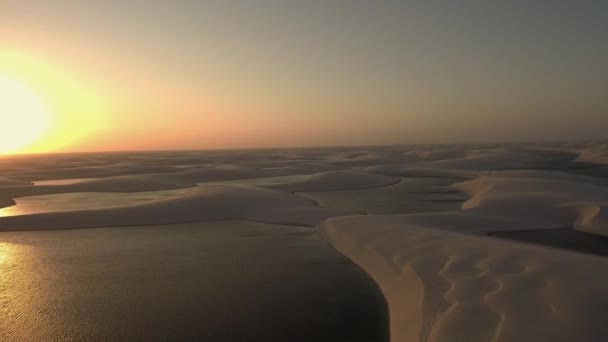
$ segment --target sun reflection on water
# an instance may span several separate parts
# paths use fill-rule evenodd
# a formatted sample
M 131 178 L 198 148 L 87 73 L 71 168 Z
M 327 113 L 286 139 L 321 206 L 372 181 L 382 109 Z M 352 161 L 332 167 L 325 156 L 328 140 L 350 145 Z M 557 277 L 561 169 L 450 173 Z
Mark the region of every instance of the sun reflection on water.
M 3 242 L 0 242 L 0 266 L 3 266 L 10 263 L 13 261 L 16 253 L 16 249 L 17 249 L 15 244 Z M 0 268 L 0 275 L 5 272 L 3 272 Z
M 40 314 L 41 303 L 44 298 L 38 290 L 40 279 L 41 269 L 35 265 L 37 258 L 34 248 L 28 244 L 5 241 L 20 238 L 9 232 L 0 235 L 4 241 L 0 243 L 0 340 L 16 340 L 14 336 L 20 336 L 20 340 L 44 340 L 44 332 L 40 328 L 46 321 Z

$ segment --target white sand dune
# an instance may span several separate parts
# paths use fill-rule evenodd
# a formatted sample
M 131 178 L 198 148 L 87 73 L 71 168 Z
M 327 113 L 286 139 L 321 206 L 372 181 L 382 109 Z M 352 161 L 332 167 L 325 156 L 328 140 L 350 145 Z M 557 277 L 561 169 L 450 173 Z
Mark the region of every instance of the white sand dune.
M 313 201 L 299 196 L 248 186 L 217 184 L 211 184 L 198 187 L 191 191 L 163 199 L 126 207 L 91 210 L 43 213 L 0 218 L 0 230 L 44 230 L 120 226 L 153 225 L 203 221 L 236 219 L 307 226 L 313 226 L 330 217 L 347 214 L 336 210 L 318 207 Z
M 60 189 L 61 192 L 130 192 L 153 191 L 192 187 L 197 184 L 187 179 L 181 179 L 177 177 L 169 175 L 127 175 L 125 176 L 119 176 L 89 180 L 67 185 Z
M 341 217 L 325 221 L 319 229 L 334 246 L 366 270 L 379 284 L 389 305 L 391 341 L 604 341 L 608 333 L 608 325 L 604 324 L 604 318 L 608 313 L 608 288 L 604 285 L 608 278 L 608 263 L 604 258 L 438 230 L 430 223 L 387 225 L 382 217 Z M 444 224 L 465 230 L 475 222 L 470 220 L 463 226 L 448 216 Z
M 95 178 L 108 177 L 131 174 L 167 173 L 180 171 L 180 169 L 172 166 L 158 166 L 140 165 L 128 163 L 119 163 L 119 164 L 96 166 L 88 166 L 64 168 L 40 169 L 36 169 L 25 171 L 21 171 L 14 175 L 21 179 L 32 180 L 46 180 L 70 178 Z
M 389 176 L 396 177 L 405 176 L 405 171 L 407 164 L 398 163 L 396 164 L 384 164 L 378 165 L 368 166 L 362 169 L 363 173 L 364 172 Z
M 608 235 L 608 188 L 596 178 L 556 172 L 532 170 L 498 171 L 484 171 L 491 163 L 499 163 L 497 158 L 476 157 L 442 164 L 457 168 L 419 169 L 420 173 L 467 176 L 471 179 L 452 186 L 471 195 L 463 205 L 463 210 L 456 212 L 386 216 L 356 216 L 332 218 L 322 223 L 318 229 L 336 248 L 362 267 L 378 282 L 388 302 L 390 313 L 391 341 L 604 341 L 608 330 L 602 319 L 608 312 L 608 289 L 603 285 L 608 279 L 608 259 L 546 247 L 493 239 L 484 235 L 489 232 L 552 229 L 568 227 L 595 234 Z M 516 166 L 518 162 L 500 164 L 506 168 Z M 515 157 L 507 154 L 506 159 Z
M 433 167 L 407 167 L 403 169 L 402 174 L 403 176 L 426 177 L 439 177 L 454 178 L 471 179 L 477 177 L 480 173 L 479 171 L 459 170 L 449 169 L 445 169 Z
M 257 178 L 277 176 L 286 175 L 283 173 L 272 170 L 264 170 L 247 167 L 235 166 L 217 166 L 219 167 L 207 168 L 202 168 L 192 169 L 182 172 L 180 172 L 174 175 L 179 179 L 187 179 L 197 183 L 202 182 L 226 180 Z
M 406 159 L 403 155 L 399 155 L 390 153 L 386 154 L 376 153 L 371 153 L 363 151 L 364 152 L 352 152 L 344 154 L 328 159 L 327 162 L 332 165 L 338 165 L 344 167 L 367 166 L 371 165 L 384 164 L 388 164 L 402 162 Z
M 476 171 L 493 170 L 526 169 L 534 168 L 541 163 L 546 164 L 546 163 L 566 161 L 572 160 L 576 158 L 576 154 L 571 152 L 540 149 L 512 149 L 506 150 L 502 149 L 498 149 L 493 151 L 474 151 L 470 152 L 464 157 L 438 160 L 431 162 L 422 162 L 412 165 L 412 167 L 421 168 L 429 168 Z
M 165 190 L 192 187 L 199 183 L 205 182 L 268 177 L 280 174 L 272 171 L 260 171 L 253 169 L 242 167 L 213 167 L 211 168 L 197 168 L 179 172 L 163 174 L 150 174 L 118 176 L 91 180 L 81 182 L 67 186 L 61 191 L 76 192 L 132 192 Z
M 132 192 L 155 191 L 196 187 L 196 183 L 187 180 L 183 180 L 173 177 L 158 176 L 150 175 L 138 175 L 136 176 L 120 176 L 96 179 L 84 181 L 72 184 L 53 185 L 18 186 L 2 187 L 0 190 L 0 208 L 10 206 L 15 204 L 14 199 L 31 196 L 36 196 L 54 194 L 87 192 L 91 193 L 100 192 Z
M 607 180 L 600 178 L 583 175 L 554 171 L 534 170 L 509 170 L 505 171 L 491 171 L 478 173 L 479 175 L 507 177 L 514 178 L 534 178 L 548 180 L 576 182 L 595 184 L 600 184 L 604 185 L 608 184 Z
M 360 189 L 388 186 L 399 182 L 401 178 L 383 176 L 360 172 L 348 171 L 337 171 L 333 172 L 327 172 L 313 175 L 299 181 L 288 183 L 267 186 L 271 189 L 292 192 L 325 191 Z
M 404 153 L 405 156 L 417 160 L 424 160 L 429 161 L 438 160 L 455 159 L 465 157 L 469 150 L 470 149 L 454 148 L 450 149 L 450 148 L 443 147 L 427 150 L 418 150 L 408 151 Z
M 22 185 L 4 186 L 0 188 L 0 207 L 13 205 L 15 198 L 30 196 L 65 193 L 84 192 L 131 192 L 154 191 L 188 188 L 194 187 L 203 182 L 245 179 L 282 175 L 282 173 L 273 171 L 262 171 L 241 167 L 216 167 L 212 168 L 198 168 L 174 173 L 160 174 L 125 175 L 91 179 L 69 184 L 55 185 Z
M 30 182 L 36 185 L 66 185 L 79 183 L 84 181 L 88 181 L 96 179 L 97 178 L 73 178 L 71 179 L 67 178 L 69 179 L 52 180 L 38 181 L 34 181 Z
M 247 173 L 257 173 L 252 177 L 261 177 L 262 173 L 267 174 L 271 172 L 240 165 L 223 165 L 221 158 L 210 166 L 208 163 L 194 164 L 186 168 L 176 166 L 194 161 L 190 157 L 178 158 L 157 158 L 150 160 L 142 160 L 138 159 L 125 162 L 123 156 L 121 161 L 120 155 L 104 163 L 104 156 L 93 155 L 81 162 L 69 161 L 62 162 L 60 158 L 56 163 L 45 163 L 41 161 L 37 163 L 27 162 L 17 163 L 18 167 L 14 169 L 7 167 L 2 174 L 13 179 L 30 181 L 55 180 L 77 178 L 102 178 L 131 175 L 173 175 L 177 177 L 192 179 L 199 181 L 222 179 L 226 177 L 247 178 Z
M 608 314 L 608 289 L 603 285 L 608 279 L 608 261 L 604 258 L 533 245 L 529 245 L 494 239 L 484 236 L 488 232 L 553 229 L 568 227 L 595 234 L 608 235 L 608 188 L 597 178 L 556 172 L 532 170 L 490 171 L 492 165 L 508 168 L 535 164 L 535 159 L 501 162 L 502 157 L 492 153 L 445 162 L 413 170 L 425 174 L 462 176 L 472 178 L 453 186 L 471 195 L 461 211 L 439 213 L 390 216 L 356 216 L 332 218 L 322 223 L 318 228 L 334 246 L 362 267 L 378 282 L 389 304 L 392 341 L 604 341 L 608 330 L 601 318 Z M 562 156 L 542 151 L 540 158 L 562 158 Z M 505 161 L 515 158 L 522 152 L 517 150 L 517 155 L 504 154 Z
M 337 166 L 330 165 L 326 163 L 322 162 L 299 162 L 290 165 L 286 165 L 275 168 L 275 170 L 282 172 L 286 174 L 311 174 L 332 171 L 336 171 L 341 169 L 341 167 Z
M 242 220 L 318 227 L 319 231 L 334 247 L 357 263 L 377 281 L 389 304 L 392 341 L 604 341 L 608 335 L 608 326 L 603 322 L 608 310 L 608 259 L 549 247 L 512 242 L 489 237 L 488 233 L 576 229 L 597 235 L 608 235 L 608 189 L 606 179 L 545 170 L 576 169 L 581 161 L 603 162 L 605 146 L 553 145 L 483 145 L 308 149 L 210 152 L 156 153 L 148 155 L 109 154 L 62 156 L 53 164 L 52 158 L 4 160 L 0 162 L 4 172 L 0 181 L 0 206 L 12 205 L 14 197 L 79 192 L 132 192 L 194 188 L 190 191 L 162 199 L 120 208 L 43 213 L 0 218 L 0 230 L 42 230 L 97 227 L 157 225 L 216 220 Z M 344 216 L 352 213 L 317 206 L 313 201 L 290 193 L 359 189 L 389 186 L 408 176 L 447 177 L 454 179 L 454 188 L 471 195 L 459 211 L 434 213 L 384 216 Z M 103 177 L 73 184 L 33 186 L 27 183 L 32 180 L 75 178 L 73 177 Z M 253 181 L 250 186 L 214 182 L 285 176 L 281 182 Z
M 608 226 L 605 212 L 608 208 L 608 187 L 592 184 L 588 177 L 538 171 L 534 172 L 517 172 L 515 177 L 512 173 L 498 173 L 494 175 L 482 176 L 473 180 L 455 184 L 454 187 L 470 194 L 471 198 L 463 204 L 464 213 L 471 215 L 479 215 L 517 218 L 533 223 L 538 222 L 539 228 L 543 226 L 556 228 L 566 226 L 572 226 L 576 229 L 603 235 L 608 235 Z
M 602 144 L 600 145 L 596 145 L 590 148 L 575 150 L 578 154 L 578 161 L 594 163 L 608 165 L 608 144 Z

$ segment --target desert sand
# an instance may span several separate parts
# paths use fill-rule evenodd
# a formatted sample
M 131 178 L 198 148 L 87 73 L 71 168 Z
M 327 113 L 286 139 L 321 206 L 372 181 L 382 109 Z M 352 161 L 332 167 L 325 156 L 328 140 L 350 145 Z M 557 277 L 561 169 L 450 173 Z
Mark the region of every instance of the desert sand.
M 608 174 L 605 144 L 434 145 L 232 151 L 111 153 L 7 157 L 0 159 L 0 214 L 0 272 L 11 275 L 2 278 L 0 322 L 0 335 L 6 341 L 38 338 L 88 340 L 143 338 L 147 339 L 215 337 L 217 341 L 258 340 L 429 341 L 603 341 L 608 332 L 601 319 L 608 313 L 608 292 L 603 284 L 608 280 L 608 216 Z M 371 191 L 372 209 L 395 215 L 370 215 L 365 191 Z M 209 282 L 235 292 L 209 291 L 205 284 Z M 217 254 L 205 254 L 209 241 L 216 241 Z M 203 314 L 199 304 L 213 309 L 218 314 Z M 326 201 L 314 201 L 329 192 L 337 195 Z M 25 329 L 26 316 L 37 323 Z M 190 325 L 191 319 L 202 322 L 201 329 Z M 275 321 L 276 335 L 266 329 Z M 299 274 L 297 281 L 282 274 Z M 194 260 L 202 262 L 193 274 Z M 176 320 L 162 321 L 161 317 L 180 317 Z M 130 243 L 121 246 L 121 234 Z M 236 293 L 254 291 L 247 296 Z

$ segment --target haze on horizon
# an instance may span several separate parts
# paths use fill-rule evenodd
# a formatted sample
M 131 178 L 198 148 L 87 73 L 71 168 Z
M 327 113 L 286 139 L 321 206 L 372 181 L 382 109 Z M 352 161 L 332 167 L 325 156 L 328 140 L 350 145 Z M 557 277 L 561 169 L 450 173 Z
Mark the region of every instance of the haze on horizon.
M 0 72 L 16 76 L 32 87 L 48 105 L 51 121 L 46 134 L 22 150 L 26 152 L 57 151 L 137 150 L 387 144 L 592 139 L 604 138 L 608 125 L 608 1 L 515 1 L 499 3 L 486 1 L 194 1 L 33 1 L 5 0 L 0 3 Z M 10 113 L 2 112 L 3 125 L 12 120 Z

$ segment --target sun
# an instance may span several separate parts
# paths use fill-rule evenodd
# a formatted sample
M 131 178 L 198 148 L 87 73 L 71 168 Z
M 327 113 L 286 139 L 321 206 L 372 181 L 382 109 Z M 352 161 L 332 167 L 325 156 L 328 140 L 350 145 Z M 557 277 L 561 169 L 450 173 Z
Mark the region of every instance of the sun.
M 44 100 L 34 89 L 21 80 L 0 74 L 0 154 L 10 153 L 19 151 L 41 138 L 47 130 L 49 125 L 49 113 Z

